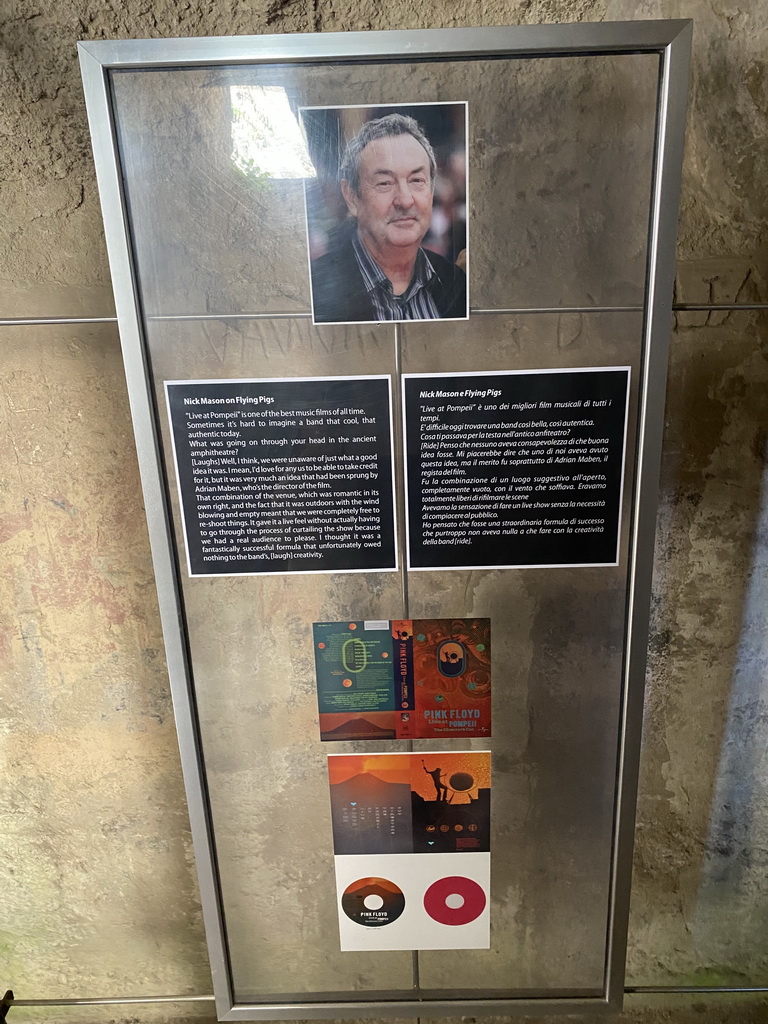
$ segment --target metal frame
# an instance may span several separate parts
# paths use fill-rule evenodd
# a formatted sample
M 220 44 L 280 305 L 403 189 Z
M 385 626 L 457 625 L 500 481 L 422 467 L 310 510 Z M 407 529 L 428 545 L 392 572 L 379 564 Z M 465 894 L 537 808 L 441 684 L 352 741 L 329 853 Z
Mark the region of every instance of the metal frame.
M 296 1019 L 374 1016 L 435 1016 L 612 1012 L 622 1003 L 652 568 L 674 272 L 674 250 L 680 186 L 692 22 L 680 20 L 492 28 L 163 40 L 82 42 L 78 44 L 144 496 L 218 1015 L 220 1020 Z M 229 965 L 210 814 L 167 500 L 142 331 L 142 317 L 121 180 L 109 80 L 113 70 L 288 62 L 354 61 L 598 55 L 644 53 L 659 54 L 656 132 L 646 279 L 637 456 L 629 551 L 629 592 L 621 731 L 617 771 L 611 887 L 604 988 L 600 994 L 520 992 L 520 998 L 400 998 L 400 993 L 355 1001 L 236 1004 Z M 502 311 L 472 310 L 472 314 Z

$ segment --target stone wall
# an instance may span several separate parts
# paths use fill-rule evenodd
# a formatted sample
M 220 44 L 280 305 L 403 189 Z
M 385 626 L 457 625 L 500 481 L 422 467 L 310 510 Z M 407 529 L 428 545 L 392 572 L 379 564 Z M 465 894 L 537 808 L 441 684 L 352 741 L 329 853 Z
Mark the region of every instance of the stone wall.
M 1 466 L 0 671 L 0 894 L 0 988 L 13 987 L 19 1000 L 207 994 L 211 989 L 117 330 L 113 325 L 1 326 L 4 454 Z M 629 986 L 768 986 L 768 843 L 766 725 L 768 502 L 765 480 L 768 364 L 768 312 L 677 313 L 671 355 L 629 953 Z M 762 1 L 466 0 L 444 5 L 307 0 L 196 5 L 24 0 L 1 10 L 3 122 L 0 243 L 0 318 L 110 317 L 113 308 L 74 42 L 84 39 L 459 26 L 662 17 L 694 17 L 694 67 L 678 250 L 678 303 L 768 302 L 766 151 L 768 18 Z M 765 996 L 629 997 L 624 1022 L 756 1022 L 766 1017 Z M 13 1008 L 8 1020 L 57 1023 L 214 1021 L 208 1002 L 89 1008 Z

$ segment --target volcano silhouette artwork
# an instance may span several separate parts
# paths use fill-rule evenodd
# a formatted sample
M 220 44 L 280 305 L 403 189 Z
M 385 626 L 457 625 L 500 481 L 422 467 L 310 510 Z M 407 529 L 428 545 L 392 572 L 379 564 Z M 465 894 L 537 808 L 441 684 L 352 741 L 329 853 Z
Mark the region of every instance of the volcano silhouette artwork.
M 384 728 L 364 717 L 357 717 L 341 724 L 335 728 L 321 731 L 321 740 L 372 740 L 395 739 L 397 734 L 393 724 L 393 728 Z
M 413 848 L 411 821 L 411 791 L 408 783 L 387 782 L 371 773 L 364 772 L 330 787 L 335 854 L 409 853 Z

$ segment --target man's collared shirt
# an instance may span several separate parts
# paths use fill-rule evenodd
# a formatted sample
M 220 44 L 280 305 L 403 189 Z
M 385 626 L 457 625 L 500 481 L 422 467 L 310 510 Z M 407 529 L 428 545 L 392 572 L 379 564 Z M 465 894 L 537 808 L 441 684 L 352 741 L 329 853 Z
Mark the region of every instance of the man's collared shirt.
M 398 296 L 393 295 L 391 283 L 368 251 L 355 231 L 352 242 L 357 261 L 367 293 L 372 303 L 378 319 L 382 321 L 420 320 L 441 318 L 439 312 L 427 287 L 428 282 L 435 276 L 435 272 L 424 250 L 419 248 L 411 281 L 405 292 Z

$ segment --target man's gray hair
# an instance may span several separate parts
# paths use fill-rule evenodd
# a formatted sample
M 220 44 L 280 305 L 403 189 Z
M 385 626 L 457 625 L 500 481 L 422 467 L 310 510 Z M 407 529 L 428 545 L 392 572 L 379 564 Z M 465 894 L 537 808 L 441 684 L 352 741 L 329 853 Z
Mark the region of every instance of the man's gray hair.
M 409 116 L 396 113 L 392 113 L 374 120 L 368 121 L 347 144 L 341 162 L 339 174 L 340 179 L 346 180 L 354 193 L 359 196 L 360 176 L 360 157 L 363 150 L 370 142 L 383 138 L 407 134 L 412 136 L 425 150 L 429 159 L 431 185 L 434 189 L 436 173 L 436 161 L 434 151 L 423 129 L 415 119 Z

